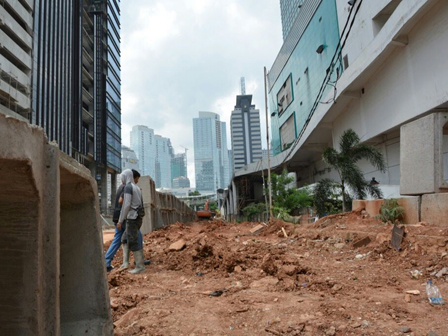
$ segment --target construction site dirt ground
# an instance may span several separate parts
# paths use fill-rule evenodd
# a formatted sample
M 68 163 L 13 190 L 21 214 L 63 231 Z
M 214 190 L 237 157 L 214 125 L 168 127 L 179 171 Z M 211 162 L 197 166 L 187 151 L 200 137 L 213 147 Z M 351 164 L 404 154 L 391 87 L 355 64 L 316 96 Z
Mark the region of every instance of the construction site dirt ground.
M 405 235 L 399 251 L 391 247 L 392 226 L 383 224 L 359 211 L 324 218 L 313 224 L 295 225 L 276 220 L 266 224 L 259 232 L 251 233 L 259 223 L 229 223 L 216 220 L 173 225 L 144 236 L 144 255 L 152 261 L 143 274 L 132 275 L 118 268 L 123 260 L 120 250 L 113 263 L 115 269 L 108 274 L 112 311 L 116 335 L 412 335 L 448 335 L 448 313 L 446 305 L 432 307 L 427 298 L 425 286 L 427 278 L 432 278 L 444 297 L 448 298 L 447 248 L 448 230 L 423 223 L 405 226 Z

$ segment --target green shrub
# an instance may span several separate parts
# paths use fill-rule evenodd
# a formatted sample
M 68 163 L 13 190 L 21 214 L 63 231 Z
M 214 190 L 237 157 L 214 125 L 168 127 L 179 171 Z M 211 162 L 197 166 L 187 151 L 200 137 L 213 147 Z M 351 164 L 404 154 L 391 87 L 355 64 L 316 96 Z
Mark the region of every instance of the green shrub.
M 273 173 L 271 177 L 272 192 L 273 202 L 273 207 L 286 210 L 287 213 L 291 213 L 293 210 L 310 207 L 313 202 L 313 198 L 312 194 L 308 188 L 304 188 L 300 189 L 294 188 L 287 189 L 288 184 L 290 184 L 294 179 L 288 175 L 288 173 L 285 169 L 280 175 Z M 268 193 L 268 189 L 266 192 Z
M 383 222 L 386 223 L 390 223 L 392 224 L 396 222 L 402 223 L 404 219 L 404 208 L 398 204 L 398 200 L 396 199 L 385 199 L 380 209 L 380 214 L 376 216 L 379 219 Z
M 242 211 L 246 219 L 247 220 L 251 220 L 253 216 L 262 214 L 262 213 L 266 212 L 266 205 L 263 203 L 253 203 L 249 205 L 242 209 Z

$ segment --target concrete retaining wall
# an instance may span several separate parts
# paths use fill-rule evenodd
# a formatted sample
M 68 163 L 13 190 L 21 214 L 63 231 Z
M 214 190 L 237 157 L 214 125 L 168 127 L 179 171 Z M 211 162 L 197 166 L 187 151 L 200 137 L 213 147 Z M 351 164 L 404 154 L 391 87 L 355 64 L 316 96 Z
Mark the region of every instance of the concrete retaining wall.
M 419 197 L 400 197 L 402 198 L 397 198 L 399 205 L 404 208 L 404 224 L 415 224 L 420 221 L 419 208 Z M 377 216 L 380 212 L 380 208 L 384 201 L 383 199 L 378 199 L 374 200 L 353 200 L 352 204 L 352 208 L 356 209 L 360 207 L 364 207 L 368 214 L 372 217 Z
M 421 220 L 428 223 L 439 226 L 448 227 L 448 193 L 438 193 L 436 194 L 430 194 L 422 196 L 421 214 Z
M 0 114 L 0 217 L 0 297 L 0 335 L 112 335 L 113 331 L 104 258 L 102 251 L 101 225 L 98 208 L 98 194 L 96 184 L 87 169 L 60 151 L 56 145 L 49 143 L 42 129 Z
M 186 223 L 196 219 L 196 215 L 195 211 L 187 206 L 184 202 L 169 194 L 165 194 L 157 192 L 155 186 L 155 182 L 148 176 L 142 176 L 139 181 L 138 185 L 142 190 L 146 215 L 143 220 L 143 224 L 141 230 L 143 234 L 145 234 L 161 228 L 172 223 L 179 222 Z

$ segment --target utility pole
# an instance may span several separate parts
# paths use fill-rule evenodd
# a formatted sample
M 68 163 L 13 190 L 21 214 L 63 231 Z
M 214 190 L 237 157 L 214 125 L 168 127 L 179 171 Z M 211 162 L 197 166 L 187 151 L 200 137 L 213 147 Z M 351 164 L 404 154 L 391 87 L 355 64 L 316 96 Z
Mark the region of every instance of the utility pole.
M 273 218 L 272 205 L 272 195 L 271 180 L 270 159 L 270 152 L 269 131 L 268 109 L 267 86 L 267 71 L 265 66 L 264 68 L 264 75 L 265 95 L 265 99 L 266 121 L 266 127 L 267 147 L 268 169 L 268 178 L 269 200 L 269 212 L 271 220 Z

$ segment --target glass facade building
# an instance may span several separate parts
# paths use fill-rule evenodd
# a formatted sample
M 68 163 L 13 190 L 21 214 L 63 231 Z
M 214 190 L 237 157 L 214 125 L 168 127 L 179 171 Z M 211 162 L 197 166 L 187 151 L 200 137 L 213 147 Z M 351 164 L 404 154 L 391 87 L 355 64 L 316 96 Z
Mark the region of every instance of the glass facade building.
M 154 181 L 156 174 L 155 170 L 156 162 L 156 156 L 155 137 L 154 130 L 143 125 L 137 125 L 133 127 L 131 133 L 131 147 L 136 154 L 139 160 L 139 171 L 142 176 L 150 176 Z
M 121 91 L 120 68 L 120 0 L 34 0 L 34 19 L 33 60 L 31 94 L 32 99 L 30 119 L 31 123 L 42 126 L 51 141 L 57 141 L 60 149 L 86 165 L 96 177 L 104 167 L 111 173 L 121 172 Z M 105 178 L 103 171 L 102 176 L 99 180 Z
M 105 102 L 107 135 L 106 140 L 107 165 L 119 171 L 121 156 L 121 91 L 120 40 L 120 13 L 119 0 L 108 0 L 106 11 L 107 20 L 106 24 L 107 30 L 107 49 L 106 54 L 107 56 Z
M 175 178 L 182 177 L 188 177 L 187 168 L 187 157 L 185 153 L 180 153 L 182 154 L 175 154 L 172 159 L 171 167 L 172 177 L 173 181 Z
M 290 146 L 300 134 L 306 125 L 307 120 L 313 112 L 313 107 L 339 43 L 339 27 L 335 0 L 306 0 L 301 8 L 297 18 L 278 55 L 268 74 L 269 103 L 271 114 L 272 149 L 275 156 Z M 342 60 L 338 56 L 330 74 L 330 81 L 336 81 L 343 71 Z M 327 85 L 324 92 L 328 92 L 332 87 Z
M 173 154 L 173 150 L 170 139 L 163 137 L 159 135 L 155 135 L 156 162 L 155 171 L 155 182 L 156 188 L 172 188 L 172 177 L 171 166 Z
M 226 188 L 230 180 L 229 169 L 229 161 L 227 145 L 226 128 L 226 124 L 220 121 L 220 116 L 212 112 L 199 112 L 199 118 L 193 118 L 194 147 L 195 168 L 196 184 L 196 190 L 203 191 L 209 191 L 213 192 L 220 188 Z
M 74 40 L 80 36 L 76 34 L 76 28 L 80 25 L 79 10 L 79 4 L 72 0 L 49 0 L 43 1 L 35 0 L 34 5 L 34 25 L 33 52 L 32 83 L 32 111 L 30 117 L 30 122 L 42 127 L 51 141 L 57 141 L 61 150 L 71 155 L 72 147 L 76 150 L 80 150 L 79 134 L 81 133 L 79 115 L 75 110 L 76 90 L 80 83 L 76 75 L 75 64 L 73 60 L 79 50 L 79 42 Z
M 280 4 L 281 14 L 282 25 L 283 39 L 285 40 L 289 33 L 292 27 L 305 0 L 280 0 Z

